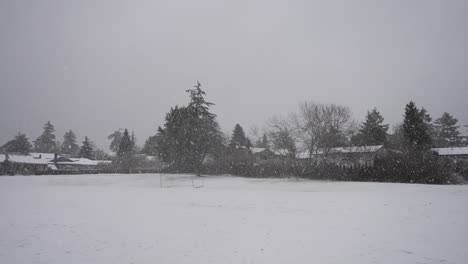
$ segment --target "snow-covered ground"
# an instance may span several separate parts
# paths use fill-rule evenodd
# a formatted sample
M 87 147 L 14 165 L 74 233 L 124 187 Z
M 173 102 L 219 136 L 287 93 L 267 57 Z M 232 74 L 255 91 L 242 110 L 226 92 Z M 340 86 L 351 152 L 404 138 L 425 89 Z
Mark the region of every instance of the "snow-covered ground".
M 105 264 L 130 263 L 317 263 L 389 263 L 468 263 L 468 186 L 442 186 L 372 183 L 355 183 L 236 178 L 232 177 L 209 177 L 195 180 L 195 185 L 205 187 L 193 188 L 190 175 L 167 176 L 161 189 L 159 175 L 75 175 L 71 176 L 56 176 L 0 177 L 0 263 L 46 263 L 50 264 L 93 263 Z

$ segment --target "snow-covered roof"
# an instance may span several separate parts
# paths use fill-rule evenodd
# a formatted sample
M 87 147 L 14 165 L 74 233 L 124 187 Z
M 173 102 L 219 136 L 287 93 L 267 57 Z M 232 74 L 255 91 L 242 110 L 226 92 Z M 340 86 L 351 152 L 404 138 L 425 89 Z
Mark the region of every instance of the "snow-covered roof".
M 50 159 L 47 159 L 42 157 L 30 155 L 13 155 L 9 154 L 7 159 L 11 162 L 17 163 L 32 164 L 41 164 L 46 165 L 50 163 Z M 6 157 L 6 155 L 4 154 L 0 154 L 0 160 L 1 162 L 5 161 Z
M 461 155 L 468 155 L 468 147 L 455 147 L 451 148 L 434 148 L 432 149 L 433 151 L 438 153 L 440 156 L 444 156 Z
M 327 150 L 323 149 L 318 149 L 316 153 L 313 153 L 313 155 L 322 155 L 325 153 L 329 153 L 329 154 L 333 153 L 337 154 L 338 153 L 373 153 L 379 150 L 384 146 L 382 145 L 375 145 L 373 146 L 361 146 L 343 147 L 331 148 Z M 308 158 L 309 156 L 309 152 L 307 151 L 299 151 L 296 153 L 296 157 L 301 159 Z M 285 150 L 281 149 L 279 150 L 274 150 L 273 152 L 277 155 L 281 156 L 285 156 L 289 154 L 289 152 Z M 257 153 L 262 152 L 266 150 L 265 148 L 253 148 L 255 147 L 251 148 L 250 149 L 252 153 Z
M 35 158 L 39 158 L 47 160 L 53 160 L 55 156 L 55 154 L 53 153 L 39 153 L 33 152 L 29 154 L 31 156 Z
M 30 153 L 29 155 L 25 155 L 9 154 L 8 159 L 10 162 L 28 164 L 41 164 L 45 165 L 54 164 L 54 158 L 55 154 L 51 153 Z M 100 163 L 109 163 L 112 161 L 96 160 L 92 160 L 84 158 L 71 158 L 70 161 L 61 162 L 57 162 L 57 164 L 70 165 L 83 165 L 94 166 Z M 3 154 L 0 154 L 0 162 L 5 161 L 7 155 Z
M 72 162 L 64 162 L 59 164 L 77 165 L 88 165 L 93 166 L 97 165 L 101 163 L 110 163 L 113 161 L 97 160 L 92 160 L 85 158 L 71 158 Z
M 376 145 L 372 146 L 360 146 L 342 147 L 334 148 L 330 149 L 330 153 L 373 153 L 377 151 L 383 147 L 383 145 Z
M 262 152 L 266 150 L 266 148 L 251 147 L 250 150 L 253 154 L 254 154 Z

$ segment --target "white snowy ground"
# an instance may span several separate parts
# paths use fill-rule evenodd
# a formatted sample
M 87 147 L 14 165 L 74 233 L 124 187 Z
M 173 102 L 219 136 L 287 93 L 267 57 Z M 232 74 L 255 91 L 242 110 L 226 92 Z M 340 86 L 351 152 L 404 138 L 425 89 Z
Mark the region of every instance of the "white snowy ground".
M 33 176 L 0 177 L 0 263 L 45 263 L 49 264 L 94 263 L 104 264 L 131 263 L 316 263 L 389 263 L 468 263 L 468 186 L 440 186 L 374 183 L 354 183 L 213 177 L 204 178 L 204 188 L 192 188 L 191 178 L 185 175 L 169 176 L 164 183 L 167 188 L 160 188 L 160 175 L 76 175 L 72 176 Z M 203 180 L 197 179 L 196 184 L 201 185 Z

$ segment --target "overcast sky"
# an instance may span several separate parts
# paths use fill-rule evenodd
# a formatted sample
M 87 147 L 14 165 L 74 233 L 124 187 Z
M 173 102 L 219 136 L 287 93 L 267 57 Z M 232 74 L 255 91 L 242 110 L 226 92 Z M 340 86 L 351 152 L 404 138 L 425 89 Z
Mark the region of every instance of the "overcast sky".
M 333 1 L 291 0 L 285 1 L 267 0 L 263 1 L 245 0 L 224 1 L 216 0 L 179 1 L 135 0 L 55 0 L 1 0 L 0 6 L 0 145 L 22 131 L 33 141 L 41 132 L 43 124 L 49 119 L 55 126 L 60 140 L 66 130 L 73 129 L 81 142 L 86 134 L 100 147 L 107 148 L 107 135 L 119 127 L 134 130 L 140 145 L 162 125 L 165 114 L 171 106 L 185 104 L 189 101 L 185 92 L 199 80 L 207 92 L 207 99 L 217 104 L 213 109 L 224 132 L 231 131 L 236 122 L 247 128 L 255 124 L 262 127 L 271 115 L 295 111 L 299 102 L 309 100 L 350 106 L 356 119 L 361 121 L 369 108 L 377 107 L 389 124 L 402 121 L 403 109 L 407 101 L 414 100 L 419 107 L 424 106 L 435 119 L 446 111 L 458 118 L 462 124 L 468 124 L 468 0 L 444 0 Z

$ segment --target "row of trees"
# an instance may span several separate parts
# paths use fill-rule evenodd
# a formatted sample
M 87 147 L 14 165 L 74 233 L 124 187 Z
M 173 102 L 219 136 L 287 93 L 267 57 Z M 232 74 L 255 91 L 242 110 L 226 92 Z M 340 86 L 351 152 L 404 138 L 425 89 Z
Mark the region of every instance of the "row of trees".
M 237 123 L 230 138 L 222 134 L 216 119 L 216 115 L 211 112 L 212 103 L 205 100 L 206 93 L 201 88 L 199 81 L 195 86 L 187 91 L 190 101 L 186 106 L 175 106 L 166 114 L 163 126 L 159 127 L 156 134 L 147 139 L 141 151 L 137 148 L 134 133 L 129 133 L 128 129 L 120 129 L 108 136 L 110 143 L 110 150 L 117 154 L 113 163 L 125 171 L 131 171 L 137 164 L 136 154 L 143 153 L 158 157 L 169 164 L 172 171 L 201 173 L 207 160 L 221 164 L 221 172 L 232 172 L 233 167 L 251 166 L 253 162 L 252 153 L 247 150 L 254 145 L 259 148 L 269 149 L 291 161 L 292 167 L 298 167 L 297 157 L 308 160 L 307 164 L 314 164 L 317 154 L 327 154 L 333 147 L 376 145 L 385 145 L 390 149 L 396 149 L 415 158 L 414 165 L 427 160 L 428 150 L 432 147 L 444 147 L 461 146 L 467 143 L 459 133 L 458 120 L 446 112 L 434 122 L 424 108 L 418 109 L 414 102 L 407 103 L 403 122 L 395 127 L 392 134 L 388 134 L 389 126 L 376 108 L 367 113 L 365 121 L 358 126 L 353 120 L 351 111 L 348 107 L 334 104 L 321 104 L 306 102 L 300 104 L 298 112 L 283 116 L 272 117 L 263 133 L 255 133 L 255 144 L 247 137 L 243 128 Z M 98 152 L 87 137 L 80 148 L 76 142 L 76 136 L 71 130 L 65 133 L 63 143 L 57 143 L 52 123 L 47 122 L 41 135 L 31 145 L 25 135 L 20 133 L 14 139 L 2 147 L 4 151 L 21 153 L 25 154 L 32 150 L 39 152 L 56 152 L 80 157 L 95 158 Z M 303 173 L 309 169 L 304 167 L 301 171 L 297 170 L 293 173 Z
M 268 127 L 256 140 L 255 146 L 272 150 L 283 157 L 283 161 L 276 164 L 286 164 L 291 174 L 309 174 L 319 166 L 316 154 L 328 154 L 334 147 L 376 145 L 385 145 L 390 149 L 394 149 L 400 156 L 391 158 L 392 162 L 382 162 L 391 167 L 391 171 L 399 171 L 402 177 L 395 180 L 433 183 L 442 183 L 446 181 L 446 166 L 438 166 L 441 164 L 429 149 L 433 147 L 442 147 L 461 146 L 467 143 L 459 133 L 456 119 L 446 112 L 434 122 L 424 108 L 418 109 L 414 102 L 407 103 L 403 123 L 397 126 L 393 134 L 388 134 L 389 126 L 376 108 L 367 113 L 365 120 L 361 125 L 357 126 L 348 107 L 332 104 L 320 104 L 306 102 L 299 105 L 299 111 L 286 116 L 275 116 L 269 120 Z M 147 140 L 143 149 L 145 153 L 158 156 L 169 164 L 171 171 L 199 173 L 207 168 L 206 164 L 216 164 L 215 173 L 224 173 L 239 172 L 239 174 L 249 174 L 232 168 L 242 168 L 253 171 L 254 160 L 251 152 L 246 150 L 252 147 L 252 141 L 246 136 L 243 128 L 238 124 L 234 127 L 232 135 L 229 140 L 220 131 L 214 114 L 209 111 L 213 104 L 204 100 L 205 93 L 198 82 L 194 89 L 188 90 L 190 101 L 188 105 L 173 107 L 166 116 L 164 125 L 158 128 L 158 133 Z M 412 168 L 405 171 L 401 168 Z M 270 168 L 260 168 L 266 171 Z
M 48 153 L 55 153 L 66 154 L 72 157 L 77 157 L 93 159 L 97 157 L 101 158 L 106 156 L 105 152 L 96 148 L 92 141 L 91 142 L 87 136 L 79 147 L 76 136 L 76 134 L 71 130 L 67 131 L 64 135 L 62 144 L 56 140 L 55 129 L 51 122 L 49 121 L 44 125 L 42 134 L 31 144 L 27 136 L 22 133 L 18 133 L 13 139 L 9 141 L 0 148 L 1 152 L 16 153 L 26 155 L 31 152 Z
M 86 136 L 81 146 L 78 146 L 75 133 L 71 130 L 65 133 L 63 143 L 60 143 L 55 140 L 55 129 L 49 120 L 44 126 L 44 132 L 31 144 L 25 134 L 19 133 L 11 140 L 1 147 L 1 152 L 16 153 L 26 155 L 33 151 L 43 153 L 51 153 L 66 154 L 71 157 L 75 157 L 93 159 L 113 159 L 115 167 L 123 171 L 129 171 L 135 167 L 136 159 L 135 160 L 136 148 L 136 138 L 132 132 L 131 136 L 127 129 L 123 130 L 119 130 L 110 135 L 108 139 L 112 139 L 111 144 L 111 149 L 116 152 L 116 157 L 112 158 L 102 150 L 97 149 L 93 143 Z
M 448 147 L 459 147 L 467 145 L 466 137 L 462 136 L 459 130 L 458 120 L 447 112 L 433 122 L 431 117 L 424 108 L 418 109 L 413 101 L 408 104 L 405 109 L 405 114 L 403 122 L 395 127 L 393 135 L 388 133 L 389 125 L 384 123 L 384 119 L 379 111 L 375 108 L 368 112 L 364 122 L 357 128 L 348 107 L 332 104 L 317 104 L 309 102 L 301 103 L 297 113 L 293 113 L 286 117 L 276 116 L 269 120 L 269 128 L 258 141 L 257 146 L 265 147 L 266 137 L 270 139 L 274 149 L 295 157 L 299 153 L 306 153 L 309 158 L 319 151 L 326 152 L 335 147 L 383 145 L 393 149 L 397 149 L 406 151 L 413 148 Z

